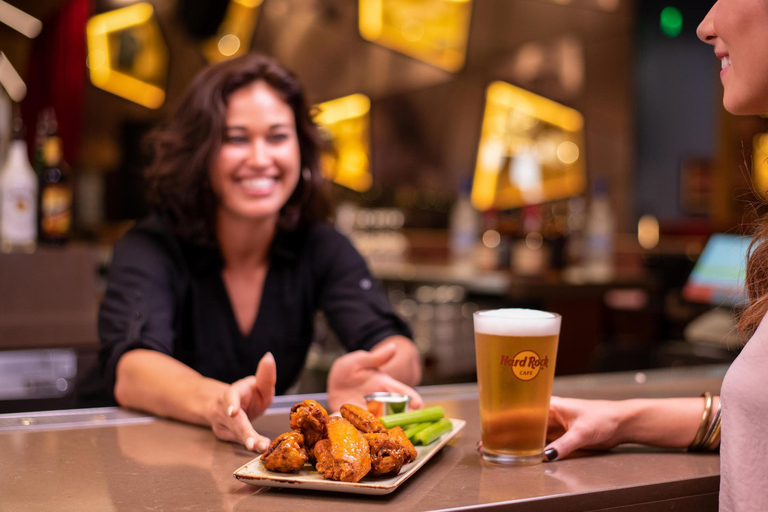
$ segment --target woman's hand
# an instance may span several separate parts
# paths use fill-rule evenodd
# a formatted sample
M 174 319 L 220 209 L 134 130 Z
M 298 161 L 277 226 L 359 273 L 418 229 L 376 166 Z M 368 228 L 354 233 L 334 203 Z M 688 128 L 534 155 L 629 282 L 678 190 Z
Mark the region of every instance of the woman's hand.
M 269 447 L 270 440 L 258 434 L 251 424 L 251 420 L 261 415 L 271 404 L 275 394 L 276 374 L 276 364 L 272 354 L 267 352 L 259 362 L 255 375 L 241 379 L 228 386 L 218 399 L 209 417 L 212 429 L 216 436 L 223 440 L 242 443 L 248 450 L 263 452 Z
M 585 400 L 564 398 L 552 396 L 550 406 L 547 439 L 550 443 L 545 449 L 544 454 L 547 461 L 559 460 L 579 449 L 588 449 L 607 450 L 623 442 L 622 421 L 624 410 L 624 403 L 615 401 Z
M 384 391 L 405 394 L 411 397 L 410 407 L 414 409 L 420 408 L 423 404 L 421 396 L 412 388 L 394 378 L 380 369 L 397 354 L 397 347 L 395 343 L 386 343 L 369 351 L 355 351 L 338 358 L 331 367 L 328 379 L 328 403 L 331 410 L 336 412 L 345 402 L 365 407 L 365 395 L 373 392 Z

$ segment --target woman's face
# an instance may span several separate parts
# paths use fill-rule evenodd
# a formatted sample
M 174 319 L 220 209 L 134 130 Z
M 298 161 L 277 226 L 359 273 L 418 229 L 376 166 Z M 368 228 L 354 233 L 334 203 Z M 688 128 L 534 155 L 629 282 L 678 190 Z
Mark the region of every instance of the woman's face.
M 253 220 L 277 219 L 280 211 L 292 194 L 297 185 L 300 174 L 300 151 L 293 109 L 282 99 L 281 94 L 263 81 L 257 81 L 233 92 L 229 97 L 225 122 L 225 131 L 220 151 L 214 159 L 210 172 L 211 183 L 218 200 L 218 213 Z
M 698 28 L 697 35 L 703 41 L 714 46 L 715 53 L 722 63 L 721 79 L 724 87 L 724 106 L 730 113 L 746 115 L 768 113 L 768 0 L 718 0 Z

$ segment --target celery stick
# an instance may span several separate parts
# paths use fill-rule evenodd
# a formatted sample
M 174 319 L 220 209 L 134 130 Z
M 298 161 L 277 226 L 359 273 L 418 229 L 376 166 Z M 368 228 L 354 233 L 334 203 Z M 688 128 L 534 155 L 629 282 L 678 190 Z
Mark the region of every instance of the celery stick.
M 411 425 L 415 423 L 430 422 L 444 418 L 444 412 L 441 406 L 427 408 L 403 413 L 393 414 L 381 417 L 380 419 L 386 428 L 392 428 L 396 426 L 400 426 Z
M 408 439 L 412 440 L 414 436 L 420 432 L 434 423 L 435 422 L 424 422 L 420 423 L 414 424 L 407 428 L 404 432 Z
M 452 430 L 452 424 L 450 420 L 444 418 L 416 434 L 413 441 L 418 444 L 425 445 L 430 444 L 439 438 L 444 434 Z

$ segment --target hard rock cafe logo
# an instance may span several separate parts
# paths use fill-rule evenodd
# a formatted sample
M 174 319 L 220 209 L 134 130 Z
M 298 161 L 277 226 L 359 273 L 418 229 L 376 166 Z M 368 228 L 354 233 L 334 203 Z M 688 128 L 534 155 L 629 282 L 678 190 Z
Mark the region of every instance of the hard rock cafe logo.
M 542 368 L 548 368 L 548 356 L 542 358 L 535 352 L 528 350 L 524 350 L 511 357 L 502 354 L 500 364 L 503 367 L 508 367 L 518 379 L 525 381 L 533 380 L 540 372 Z

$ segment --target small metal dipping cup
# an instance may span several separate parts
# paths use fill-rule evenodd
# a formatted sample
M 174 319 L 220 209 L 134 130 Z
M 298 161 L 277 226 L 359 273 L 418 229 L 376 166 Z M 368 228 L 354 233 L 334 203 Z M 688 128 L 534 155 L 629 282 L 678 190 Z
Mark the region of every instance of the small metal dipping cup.
M 368 410 L 377 417 L 398 413 L 407 412 L 409 409 L 410 396 L 402 394 L 387 392 L 376 392 L 365 396 Z

